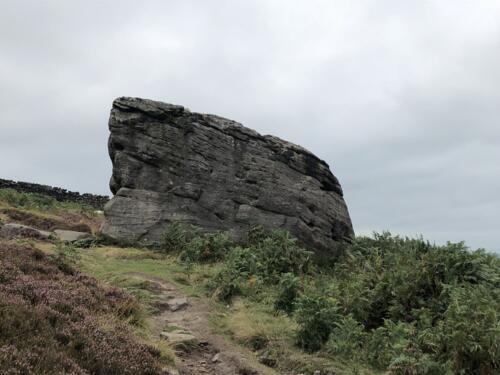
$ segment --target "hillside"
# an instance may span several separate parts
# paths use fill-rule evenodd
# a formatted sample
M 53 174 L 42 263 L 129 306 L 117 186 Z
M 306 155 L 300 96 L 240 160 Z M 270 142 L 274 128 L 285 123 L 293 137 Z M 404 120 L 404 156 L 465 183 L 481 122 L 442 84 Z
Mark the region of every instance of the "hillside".
M 350 374 L 497 374 L 500 370 L 500 259 L 484 251 L 470 251 L 462 243 L 436 247 L 422 239 L 405 239 L 385 233 L 357 239 L 344 249 L 342 256 L 331 264 L 315 264 L 310 253 L 302 249 L 288 233 L 252 227 L 246 244 L 234 244 L 226 233 L 204 234 L 193 228 L 177 223 L 163 236 L 161 246 L 146 249 L 133 244 L 108 243 L 97 234 L 102 217 L 91 208 L 75 203 L 62 203 L 43 196 L 0 190 L 0 221 L 20 223 L 47 230 L 64 224 L 69 228 L 86 228 L 97 235 L 95 239 L 68 244 L 51 239 L 16 238 L 0 240 L 0 369 L 2 374 L 141 374 L 174 373 L 189 374 Z

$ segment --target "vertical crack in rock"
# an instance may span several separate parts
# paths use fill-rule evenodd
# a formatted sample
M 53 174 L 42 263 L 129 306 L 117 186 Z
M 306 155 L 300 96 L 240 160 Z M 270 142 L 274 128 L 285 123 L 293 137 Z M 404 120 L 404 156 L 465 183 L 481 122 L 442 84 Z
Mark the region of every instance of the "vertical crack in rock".
M 209 231 L 227 230 L 238 240 L 243 240 L 250 225 L 259 224 L 269 228 L 280 228 L 288 230 L 307 248 L 332 256 L 337 255 L 338 244 L 353 237 L 353 229 L 340 184 L 325 162 L 303 148 L 273 136 L 264 136 L 233 121 L 214 115 L 193 113 L 180 106 L 143 99 L 122 97 L 114 101 L 109 121 L 110 137 L 108 145 L 113 167 L 110 188 L 115 195 L 106 206 L 103 233 L 114 239 L 132 241 L 140 239 L 150 244 L 158 244 L 171 222 L 177 220 L 188 222 Z

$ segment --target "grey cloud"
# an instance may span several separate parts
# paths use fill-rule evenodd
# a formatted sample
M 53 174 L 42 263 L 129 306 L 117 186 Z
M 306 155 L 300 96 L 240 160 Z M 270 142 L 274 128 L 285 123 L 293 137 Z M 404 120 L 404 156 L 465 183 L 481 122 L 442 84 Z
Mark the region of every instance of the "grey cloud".
M 327 161 L 342 182 L 357 233 L 387 229 L 407 235 L 421 234 L 435 242 L 466 240 L 473 247 L 486 247 L 500 252 L 499 218 L 500 164 L 500 70 L 500 5 L 495 1 L 402 2 L 393 0 L 284 2 L 271 0 L 157 1 L 17 1 L 3 1 L 0 20 L 0 177 L 59 185 L 76 190 L 106 193 L 111 167 L 106 151 L 107 119 L 112 100 L 120 95 L 141 96 L 185 105 L 195 111 L 215 113 L 239 121 L 263 133 L 273 134 L 303 145 Z

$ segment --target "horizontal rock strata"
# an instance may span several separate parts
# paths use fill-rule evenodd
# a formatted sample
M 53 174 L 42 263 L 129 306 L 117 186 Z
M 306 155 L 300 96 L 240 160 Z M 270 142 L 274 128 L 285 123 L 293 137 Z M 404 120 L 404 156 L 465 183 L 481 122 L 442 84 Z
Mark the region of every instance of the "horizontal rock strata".
M 109 152 L 114 167 L 110 185 L 114 196 L 105 208 L 104 234 L 117 240 L 142 241 L 148 244 L 158 244 L 171 221 L 183 221 L 196 225 L 208 231 L 227 230 L 238 240 L 243 240 L 250 225 L 260 224 L 268 228 L 280 228 L 288 230 L 299 239 L 300 243 L 311 249 L 334 254 L 339 243 L 354 234 L 340 184 L 325 162 L 303 148 L 273 136 L 264 136 L 233 121 L 214 115 L 194 113 L 181 106 L 141 99 L 122 97 L 114 101 L 109 122 Z

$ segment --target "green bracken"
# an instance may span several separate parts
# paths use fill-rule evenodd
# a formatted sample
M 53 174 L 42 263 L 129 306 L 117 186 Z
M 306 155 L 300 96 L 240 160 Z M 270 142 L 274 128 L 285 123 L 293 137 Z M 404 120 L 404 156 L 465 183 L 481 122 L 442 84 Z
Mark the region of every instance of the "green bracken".
M 223 261 L 206 283 L 208 290 L 222 301 L 229 301 L 237 295 L 265 304 L 272 297 L 274 310 L 291 314 L 298 326 L 295 335 L 297 345 L 308 352 L 321 351 L 329 355 L 396 374 L 493 374 L 500 370 L 500 262 L 498 257 L 482 250 L 470 251 L 462 242 L 438 247 L 422 239 L 402 238 L 385 233 L 355 239 L 333 266 L 313 266 L 310 253 L 300 248 L 288 233 L 281 231 L 266 232 L 261 228 L 251 228 L 248 244 L 233 245 L 224 234 L 197 235 L 182 246 L 180 259 L 185 262 L 203 262 L 202 251 L 214 254 L 213 261 Z
M 187 295 L 216 297 L 211 299 L 214 310 L 212 321 L 214 330 L 253 350 L 262 362 L 280 371 L 310 374 L 319 369 L 326 374 L 375 374 L 428 375 L 455 374 L 492 375 L 500 373 L 500 258 L 483 250 L 470 251 L 463 243 L 450 243 L 441 246 L 432 244 L 420 238 L 404 238 L 385 233 L 354 239 L 334 263 L 315 264 L 311 253 L 300 247 L 290 234 L 279 230 L 268 231 L 256 226 L 249 231 L 247 243 L 234 243 L 227 233 L 204 233 L 200 230 L 180 223 L 172 223 L 165 234 L 163 246 L 157 249 L 107 247 L 98 241 L 73 247 L 61 244 L 52 247 L 52 262 L 69 277 L 77 269 L 82 269 L 100 279 L 133 293 L 146 309 L 129 310 L 125 304 L 123 314 L 140 335 L 147 337 L 150 333 L 140 323 L 145 319 L 131 312 L 149 313 L 155 308 L 152 304 L 152 286 L 133 276 L 137 273 L 165 279 L 178 285 Z M 40 212 L 65 209 L 38 200 L 0 192 L 0 203 Z

